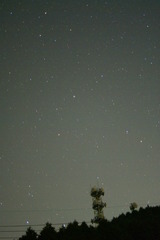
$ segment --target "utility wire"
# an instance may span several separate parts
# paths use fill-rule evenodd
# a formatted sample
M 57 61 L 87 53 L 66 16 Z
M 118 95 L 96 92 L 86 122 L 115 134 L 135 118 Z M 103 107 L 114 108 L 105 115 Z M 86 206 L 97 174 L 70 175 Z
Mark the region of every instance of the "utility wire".
M 25 228 L 28 227 L 26 228 L 31 227 L 42 227 L 47 225 L 45 224 L 31 224 L 29 225 L 0 225 L 0 228 L 12 228 L 12 227 L 14 228 L 19 227 L 23 227 Z M 61 226 L 66 225 L 72 223 L 70 222 L 62 222 L 64 223 L 60 222 L 62 223 L 54 223 L 50 225 L 55 226 L 56 226 L 63 225 Z M 14 231 L 11 230 L 10 232 L 22 232 L 22 230 L 14 230 L 16 231 L 12 230 Z M 0 232 L 8 232 L 10 231 L 4 230 L 0 230 Z M 91 223 L 91 221 L 85 221 L 85 223 Z M 82 224 L 82 222 L 78 222 L 78 224 Z M 38 231 L 40 230 L 35 230 Z
M 4 228 L 9 227 L 29 227 L 32 225 L 26 224 L 28 225 L 0 225 L 0 227 Z M 46 224 L 33 224 L 32 226 L 41 226 L 41 227 L 45 225 Z M 53 225 L 53 224 L 52 223 L 52 225 Z
M 22 224 L 19 224 L 15 225 L 0 225 L 0 228 L 25 228 L 24 230 L 0 230 L 0 233 L 17 232 L 26 232 L 26 228 L 32 227 L 43 227 L 47 224 L 27 224 L 27 225 Z M 1 214 L 3 212 L 26 212 L 31 211 L 29 212 L 50 211 L 73 211 L 86 210 L 90 210 L 93 208 L 75 208 L 71 209 L 53 209 L 39 210 L 41 209 L 33 210 L 0 210 Z M 126 204 L 124 205 L 119 205 L 107 206 L 107 208 L 127 208 L 131 205 L 130 204 Z M 52 223 L 52 226 L 60 226 L 67 225 L 71 222 L 63 222 L 59 223 Z M 156 202 L 150 202 L 149 205 L 160 205 L 160 203 Z M 15 237 L 0 237 L 0 239 L 7 239 L 11 238 L 13 239 Z M 143 204 L 139 204 L 139 206 L 143 206 L 148 204 L 144 203 Z M 88 222 L 84 221 L 87 223 L 91 223 L 89 220 Z M 37 229 L 36 231 L 42 231 L 38 229 Z M 83 222 L 79 222 L 80 225 Z
M 8 233 L 10 232 L 15 233 L 19 233 L 17 232 L 21 233 L 27 231 L 25 230 L 0 230 L 0 233 Z M 36 230 L 36 232 L 38 231 L 42 231 L 40 230 Z
M 0 239 L 13 239 L 11 240 L 19 239 L 19 237 L 0 237 Z
M 47 224 L 34 224 L 32 225 L 1 225 L 0 227 L 6 228 L 11 227 L 26 227 L 24 228 L 29 227 L 40 226 L 44 226 Z M 0 230 L 0 233 L 26 233 L 26 229 L 22 230 L 7 230 L 9 231 L 5 230 Z M 14 237 L 8 236 L 10 237 L 4 237 L 0 236 L 0 239 L 11 239 L 15 240 L 20 238 L 18 237 Z M 51 225 L 61 225 L 63 226 L 65 224 L 66 225 L 70 223 L 71 222 L 66 223 L 57 223 Z M 34 230 L 37 232 L 39 232 L 43 229 L 38 230 L 40 229 L 36 230 L 38 229 Z M 78 224 L 80 224 L 83 222 L 78 222 Z M 88 222 L 85 223 L 92 223 L 88 221 Z

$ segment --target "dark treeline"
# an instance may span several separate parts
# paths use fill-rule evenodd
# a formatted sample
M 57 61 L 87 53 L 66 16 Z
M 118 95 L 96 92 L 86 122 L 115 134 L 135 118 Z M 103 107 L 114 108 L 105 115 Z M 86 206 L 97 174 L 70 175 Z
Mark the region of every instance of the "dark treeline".
M 138 211 L 134 210 L 125 214 L 121 214 L 119 217 L 115 218 L 111 221 L 103 220 L 97 227 L 89 226 L 84 222 L 80 225 L 75 220 L 73 223 L 69 223 L 66 227 L 62 226 L 57 232 L 51 223 L 46 223 L 45 227 L 41 231 L 38 235 L 32 228 L 28 228 L 25 234 L 18 240 L 79 240 L 160 240 L 160 206 L 154 207 L 149 207 L 149 206 L 144 209 L 140 208 Z

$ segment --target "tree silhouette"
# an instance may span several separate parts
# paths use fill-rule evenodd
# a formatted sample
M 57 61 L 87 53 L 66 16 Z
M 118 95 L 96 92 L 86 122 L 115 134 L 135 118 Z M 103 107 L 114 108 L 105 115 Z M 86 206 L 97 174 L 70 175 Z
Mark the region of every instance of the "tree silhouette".
M 145 209 L 141 208 L 137 211 L 134 211 L 136 205 L 133 204 L 131 208 L 132 212 L 127 212 L 126 214 L 122 214 L 118 217 L 115 218 L 111 221 L 104 220 L 100 222 L 100 223 L 97 227 L 89 226 L 84 222 L 80 225 L 75 220 L 73 223 L 69 223 L 66 227 L 62 226 L 57 233 L 54 228 L 50 223 L 47 223 L 38 236 L 36 232 L 30 228 L 27 229 L 26 234 L 22 236 L 19 240 L 101 240 L 133 240 L 137 239 L 146 240 L 160 240 L 160 207 L 146 207 Z
M 74 223 L 69 223 L 66 229 L 65 233 L 66 239 L 71 239 L 69 240 L 74 239 L 75 239 L 77 235 L 78 238 L 79 229 L 78 222 L 76 221 L 72 222 Z
M 52 224 L 48 223 L 47 222 L 45 226 L 40 233 L 39 237 L 37 238 L 40 240 L 56 240 L 57 238 L 57 231 L 56 233 L 54 226 L 53 228 Z
M 30 226 L 27 230 L 25 235 L 24 235 L 20 238 L 18 239 L 21 240 L 37 240 L 37 234 Z
M 130 210 L 133 211 L 137 208 L 138 208 L 138 206 L 136 202 L 134 202 L 130 204 Z

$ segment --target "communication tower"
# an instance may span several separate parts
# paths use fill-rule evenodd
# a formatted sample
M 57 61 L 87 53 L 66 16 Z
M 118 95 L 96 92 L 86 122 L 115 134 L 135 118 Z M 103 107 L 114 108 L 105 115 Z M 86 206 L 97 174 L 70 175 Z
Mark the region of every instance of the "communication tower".
M 96 187 L 92 187 L 91 189 L 91 193 L 90 193 L 92 197 L 92 207 L 94 211 L 94 219 L 91 220 L 92 224 L 93 223 L 99 224 L 100 222 L 101 221 L 105 219 L 104 217 L 103 208 L 106 207 L 106 202 L 105 204 L 102 200 L 102 196 L 104 196 L 104 189 L 102 188 Z

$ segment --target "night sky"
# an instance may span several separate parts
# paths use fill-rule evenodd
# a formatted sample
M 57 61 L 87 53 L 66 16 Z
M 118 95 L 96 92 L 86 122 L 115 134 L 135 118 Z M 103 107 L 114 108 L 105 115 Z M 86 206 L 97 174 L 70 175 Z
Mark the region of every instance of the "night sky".
M 0 225 L 15 224 L 37 224 L 49 222 L 60 223 L 74 221 L 89 221 L 93 218 L 92 201 L 90 190 L 92 186 L 97 185 L 104 188 L 105 192 L 103 199 L 107 204 L 104 214 L 107 219 L 111 219 L 129 210 L 129 204 L 135 201 L 139 206 L 156 205 L 160 204 L 160 67 L 160 0 L 150 0 L 50 0 L 20 0 L 2 0 L 0 4 L 0 169 Z

